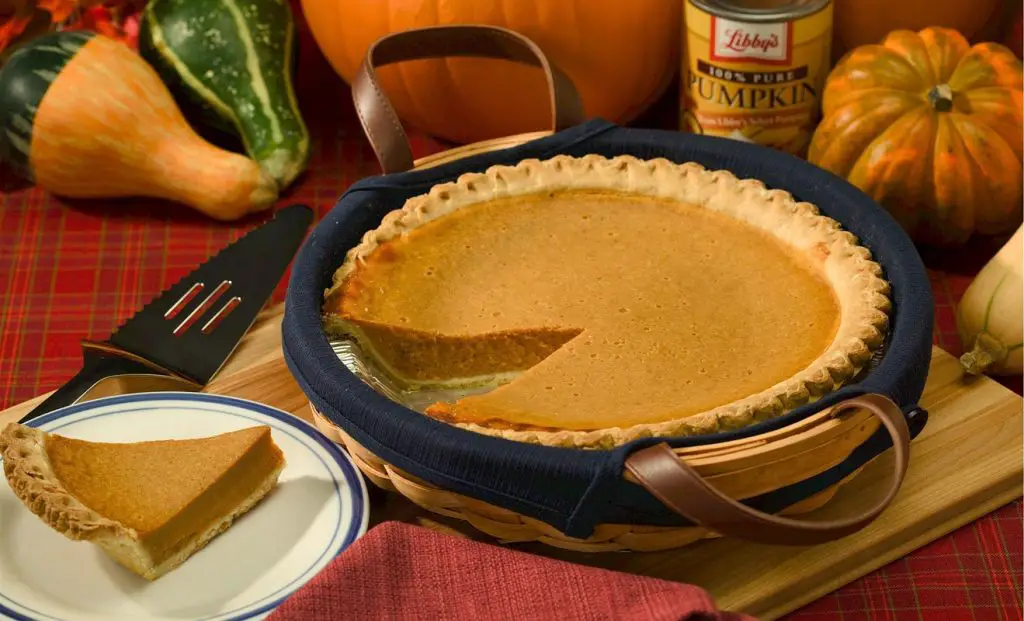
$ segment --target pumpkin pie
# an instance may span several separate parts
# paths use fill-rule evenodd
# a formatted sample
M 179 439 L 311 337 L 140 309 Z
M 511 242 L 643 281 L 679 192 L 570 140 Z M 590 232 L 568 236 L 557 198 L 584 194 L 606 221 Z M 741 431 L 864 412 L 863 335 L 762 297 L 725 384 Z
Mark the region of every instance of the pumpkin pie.
M 275 486 L 286 461 L 267 426 L 256 426 L 207 438 L 126 443 L 97 443 L 60 436 L 12 422 L 0 434 L 0 451 L 7 480 L 18 498 L 49 526 L 71 539 L 93 542 L 124 567 L 149 580 L 155 580 L 183 563 L 267 495 Z
M 404 203 L 349 251 L 325 293 L 323 316 L 327 334 L 354 338 L 368 357 L 404 388 L 490 388 L 451 402 L 434 403 L 425 415 L 474 431 L 526 442 L 579 447 L 610 447 L 639 437 L 705 434 L 752 425 L 819 398 L 853 378 L 882 344 L 890 310 L 889 286 L 867 248 L 814 206 L 755 180 L 689 163 L 590 155 L 525 161 L 465 175 Z

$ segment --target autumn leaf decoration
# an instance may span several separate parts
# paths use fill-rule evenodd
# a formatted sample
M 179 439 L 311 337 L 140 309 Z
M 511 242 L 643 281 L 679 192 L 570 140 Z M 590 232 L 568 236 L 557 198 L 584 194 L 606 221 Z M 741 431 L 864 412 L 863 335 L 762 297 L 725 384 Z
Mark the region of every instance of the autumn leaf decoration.
M 146 0 L 0 0 L 0 59 L 9 47 L 46 31 L 89 30 L 122 41 L 135 48 L 137 44 L 139 18 Z
M 16 3 L 0 2 L 0 38 L 0 52 L 7 48 L 14 40 L 26 30 L 33 18 L 33 11 L 27 6 L 27 2 Z

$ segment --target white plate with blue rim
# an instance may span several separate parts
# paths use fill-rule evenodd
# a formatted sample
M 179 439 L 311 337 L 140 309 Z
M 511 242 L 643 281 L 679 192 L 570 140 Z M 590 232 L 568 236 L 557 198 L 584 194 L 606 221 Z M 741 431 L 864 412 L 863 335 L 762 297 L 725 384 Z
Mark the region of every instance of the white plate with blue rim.
M 205 437 L 256 425 L 268 425 L 287 462 L 276 489 L 252 510 L 177 568 L 152 583 L 122 568 L 91 543 L 71 541 L 49 527 L 24 506 L 5 481 L 0 484 L 0 618 L 37 621 L 111 621 L 174 620 L 234 621 L 265 618 L 281 603 L 323 569 L 368 529 L 367 487 L 355 465 L 340 448 L 311 425 L 283 411 L 247 400 L 199 393 L 173 392 L 116 396 L 65 407 L 32 420 L 29 425 L 63 436 L 98 442 L 124 442 Z

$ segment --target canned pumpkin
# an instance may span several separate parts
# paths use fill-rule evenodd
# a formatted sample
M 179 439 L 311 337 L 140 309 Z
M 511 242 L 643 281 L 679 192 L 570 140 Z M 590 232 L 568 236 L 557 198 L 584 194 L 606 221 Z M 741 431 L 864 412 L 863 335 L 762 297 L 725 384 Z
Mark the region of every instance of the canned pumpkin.
M 793 154 L 804 155 L 820 113 L 820 97 L 829 69 L 832 22 L 832 0 L 686 0 L 684 16 L 684 48 L 681 87 L 681 129 L 695 133 L 725 137 L 760 144 Z

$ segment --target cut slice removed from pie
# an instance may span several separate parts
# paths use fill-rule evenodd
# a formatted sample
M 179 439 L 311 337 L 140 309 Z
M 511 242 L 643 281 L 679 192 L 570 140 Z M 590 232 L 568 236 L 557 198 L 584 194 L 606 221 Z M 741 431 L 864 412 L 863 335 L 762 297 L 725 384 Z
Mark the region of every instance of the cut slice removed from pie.
M 0 450 L 7 481 L 18 498 L 45 523 L 70 539 L 93 542 L 119 563 L 147 580 L 155 580 L 180 565 L 265 497 L 275 487 L 286 462 L 265 424 L 205 438 L 121 443 L 93 442 L 61 436 L 13 422 L 0 433 Z

